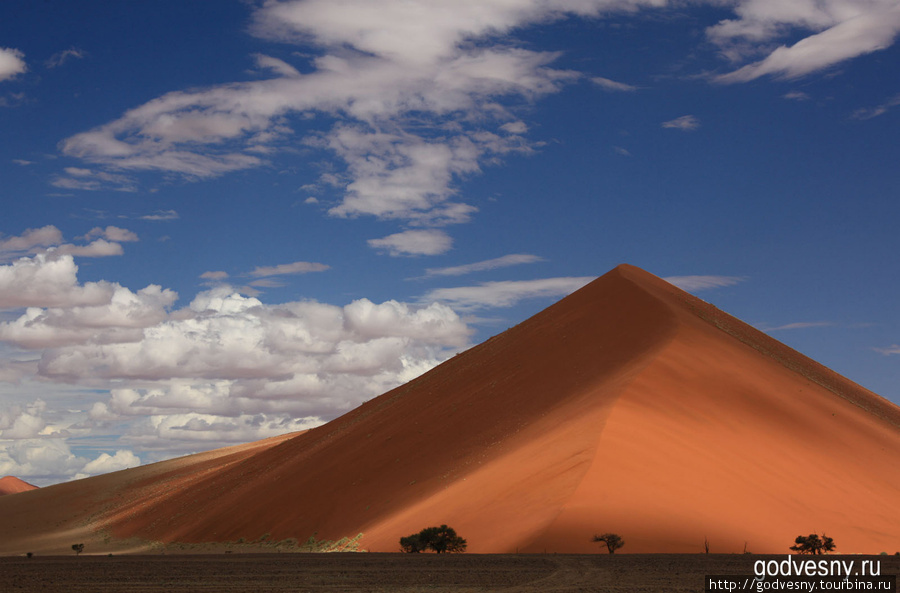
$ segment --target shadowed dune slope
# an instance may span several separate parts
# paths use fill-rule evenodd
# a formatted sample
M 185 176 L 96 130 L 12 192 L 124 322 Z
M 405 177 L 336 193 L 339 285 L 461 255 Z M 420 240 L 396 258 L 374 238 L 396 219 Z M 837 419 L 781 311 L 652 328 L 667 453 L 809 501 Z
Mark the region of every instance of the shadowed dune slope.
M 589 537 L 595 532 L 614 531 L 626 538 L 625 552 L 701 552 L 706 538 L 713 552 L 785 552 L 796 535 L 825 530 L 845 553 L 892 551 L 900 546 L 900 409 L 710 305 L 635 267 L 623 265 L 526 321 L 326 425 L 230 458 L 229 464 L 211 459 L 206 471 L 182 472 L 168 481 L 159 470 L 136 469 L 91 479 L 96 486 L 61 485 L 90 491 L 93 503 L 67 505 L 68 513 L 93 529 L 105 529 L 115 538 L 166 541 L 230 541 L 270 534 L 272 539 L 317 537 L 331 539 L 365 533 L 363 548 L 379 551 L 396 551 L 399 537 L 444 522 L 468 539 L 472 552 L 597 552 Z M 0 498 L 0 521 L 26 530 Z M 36 522 L 30 532 L 52 531 Z
M 0 496 L 4 495 L 13 494 L 30 490 L 36 489 L 37 487 L 13 476 L 6 476 L 0 479 Z

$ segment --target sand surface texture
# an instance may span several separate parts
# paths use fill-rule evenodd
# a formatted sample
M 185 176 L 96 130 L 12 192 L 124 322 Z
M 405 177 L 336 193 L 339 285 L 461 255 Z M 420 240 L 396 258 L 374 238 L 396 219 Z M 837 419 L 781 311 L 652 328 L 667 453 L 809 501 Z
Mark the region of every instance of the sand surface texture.
M 332 539 L 364 533 L 360 547 L 372 551 L 397 551 L 399 538 L 431 525 L 449 524 L 468 540 L 470 553 L 554 552 L 594 553 L 593 533 L 617 532 L 627 541 L 623 552 L 701 552 L 706 539 L 714 552 L 784 553 L 797 535 L 825 531 L 844 553 L 894 552 L 900 539 L 900 409 L 714 307 L 635 267 L 621 266 L 530 319 L 331 422 L 303 434 L 222 450 L 0 498 L 0 554 L 63 550 L 79 536 L 99 550 L 141 550 L 153 542 L 231 542 L 243 540 Z

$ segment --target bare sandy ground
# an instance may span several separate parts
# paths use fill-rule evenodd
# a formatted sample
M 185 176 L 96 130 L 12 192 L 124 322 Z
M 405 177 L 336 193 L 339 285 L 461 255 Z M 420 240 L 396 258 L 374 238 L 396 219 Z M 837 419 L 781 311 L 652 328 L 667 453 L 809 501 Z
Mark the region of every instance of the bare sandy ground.
M 200 592 L 242 593 L 285 592 L 331 593 L 335 592 L 408 593 L 429 592 L 450 593 L 504 592 L 509 593 L 618 592 L 702 592 L 705 575 L 751 575 L 753 563 L 760 555 L 474 555 L 328 554 L 268 554 L 258 555 L 41 557 L 0 559 L 0 590 L 27 593 L 99 593 L 128 592 L 157 593 Z M 896 575 L 900 569 L 900 557 L 866 557 L 881 562 L 881 574 Z M 863 557 L 849 557 L 859 562 Z
M 80 537 L 109 552 L 149 550 L 159 542 L 229 542 L 260 539 L 334 539 L 364 533 L 362 548 L 378 552 L 396 552 L 399 538 L 431 525 L 450 524 L 467 540 L 473 553 L 593 553 L 592 534 L 611 530 L 625 537 L 627 553 L 701 552 L 706 539 L 714 552 L 784 553 L 797 535 L 825 531 L 845 554 L 893 551 L 900 539 L 900 409 L 714 307 L 635 267 L 621 266 L 534 317 L 331 422 L 306 433 L 0 498 L 0 553 L 64 551 Z

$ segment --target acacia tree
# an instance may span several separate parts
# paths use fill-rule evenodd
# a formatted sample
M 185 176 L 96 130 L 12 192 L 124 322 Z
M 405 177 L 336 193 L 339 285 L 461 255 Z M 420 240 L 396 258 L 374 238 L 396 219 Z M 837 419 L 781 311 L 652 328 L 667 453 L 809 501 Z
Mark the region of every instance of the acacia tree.
M 466 551 L 467 541 L 456 534 L 455 530 L 444 524 L 438 527 L 428 527 L 417 533 L 400 539 L 401 551 L 408 553 L 419 553 L 430 549 L 437 553 L 461 553 Z
M 78 543 L 80 544 L 74 544 L 71 546 L 76 555 L 80 555 L 84 548 L 84 544 L 82 543 Z
M 788 548 L 800 554 L 805 554 L 818 555 L 833 551 L 836 547 L 832 538 L 827 536 L 823 533 L 821 537 L 818 534 L 814 533 L 807 536 L 798 536 L 795 540 L 795 545 Z
M 424 551 L 428 548 L 424 544 L 420 533 L 412 534 L 412 535 L 400 538 L 400 543 L 401 551 L 407 553 L 419 553 Z
M 614 554 L 616 550 L 622 548 L 626 542 L 617 534 L 613 533 L 605 533 L 601 535 L 594 535 L 592 539 L 593 542 L 600 542 L 605 543 L 610 554 Z

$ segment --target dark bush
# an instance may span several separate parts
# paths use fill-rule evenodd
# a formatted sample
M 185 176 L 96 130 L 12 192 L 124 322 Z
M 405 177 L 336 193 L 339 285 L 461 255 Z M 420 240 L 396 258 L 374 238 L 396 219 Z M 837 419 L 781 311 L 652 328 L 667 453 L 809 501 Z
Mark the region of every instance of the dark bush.
M 798 536 L 795 540 L 795 545 L 789 547 L 789 549 L 800 554 L 805 554 L 818 555 L 833 551 L 836 547 L 832 538 L 828 537 L 823 534 L 821 537 L 814 533 L 807 536 Z
M 614 554 L 616 550 L 622 548 L 626 542 L 617 534 L 613 533 L 605 533 L 601 535 L 594 535 L 592 541 L 605 543 L 610 554 Z
M 418 533 L 400 538 L 401 551 L 407 553 L 420 553 L 430 549 L 437 553 L 461 553 L 466 551 L 467 541 L 456 534 L 455 530 L 445 525 L 437 527 L 428 527 Z
M 421 534 L 414 534 L 412 535 L 400 538 L 401 551 L 407 553 L 419 553 L 425 551 L 427 547 L 422 540 Z

